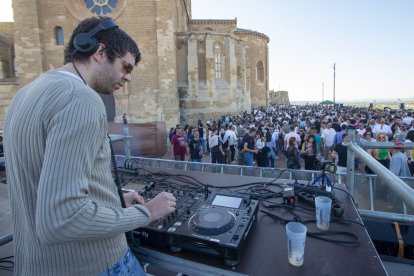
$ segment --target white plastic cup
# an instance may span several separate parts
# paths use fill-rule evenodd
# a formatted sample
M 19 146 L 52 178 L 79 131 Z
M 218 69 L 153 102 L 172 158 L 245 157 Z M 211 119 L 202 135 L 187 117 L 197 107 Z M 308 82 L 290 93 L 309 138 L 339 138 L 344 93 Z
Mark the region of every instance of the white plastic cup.
M 329 228 L 330 220 L 330 216 L 332 201 L 329 197 L 319 196 L 315 198 L 315 204 L 316 214 L 317 228 L 321 230 L 328 230 Z
M 306 239 L 307 227 L 299 222 L 289 222 L 286 226 L 287 239 L 288 243 L 288 260 L 290 264 L 294 266 L 299 267 L 303 265 L 305 244 Z

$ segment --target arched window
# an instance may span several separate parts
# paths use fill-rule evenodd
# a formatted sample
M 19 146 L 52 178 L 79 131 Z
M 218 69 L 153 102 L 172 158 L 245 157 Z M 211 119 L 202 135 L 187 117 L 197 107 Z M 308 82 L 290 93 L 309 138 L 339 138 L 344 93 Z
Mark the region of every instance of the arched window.
M 55 37 L 55 44 L 58 45 L 64 45 L 64 36 L 62 27 L 58 26 L 57 25 L 54 29 Z
M 214 49 L 215 61 L 215 77 L 216 79 L 220 79 L 221 77 L 222 64 L 221 63 L 221 46 L 218 44 L 216 44 Z
M 264 81 L 264 68 L 263 63 L 262 61 L 258 61 L 256 68 L 256 70 L 257 80 L 263 83 Z

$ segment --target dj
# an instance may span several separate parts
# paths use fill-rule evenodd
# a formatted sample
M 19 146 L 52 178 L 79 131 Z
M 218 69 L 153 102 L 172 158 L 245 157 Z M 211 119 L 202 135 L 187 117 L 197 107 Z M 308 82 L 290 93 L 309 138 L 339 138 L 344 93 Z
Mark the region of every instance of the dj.
M 97 93 L 110 94 L 130 81 L 133 68 L 140 60 L 140 53 L 136 43 L 108 17 L 84 19 L 75 29 L 65 50 L 64 66 L 56 70 L 47 72 L 23 88 L 17 93 L 9 107 L 4 126 L 4 138 L 6 165 L 12 216 L 15 263 L 14 275 L 126 275 L 145 275 L 140 265 L 129 250 L 124 232 L 147 225 L 152 221 L 164 216 L 175 210 L 176 200 L 172 194 L 164 192 L 146 203 L 136 192 L 125 194 L 126 209 L 122 207 L 111 173 L 111 160 L 105 109 L 103 102 Z

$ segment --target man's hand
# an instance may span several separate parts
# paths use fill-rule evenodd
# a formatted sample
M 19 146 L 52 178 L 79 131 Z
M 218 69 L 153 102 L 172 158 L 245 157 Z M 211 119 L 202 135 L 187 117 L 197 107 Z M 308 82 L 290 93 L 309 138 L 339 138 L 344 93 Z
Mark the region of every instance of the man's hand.
M 176 199 L 171 193 L 163 192 L 157 195 L 157 196 L 146 203 L 145 205 L 150 212 L 151 216 L 151 221 L 154 221 L 167 215 L 170 213 L 175 211 L 176 203 Z
M 138 193 L 134 191 L 135 192 L 131 192 L 123 193 L 123 195 L 125 202 L 126 207 L 130 207 L 131 205 L 138 204 L 144 205 L 145 203 L 144 198 L 138 194 Z

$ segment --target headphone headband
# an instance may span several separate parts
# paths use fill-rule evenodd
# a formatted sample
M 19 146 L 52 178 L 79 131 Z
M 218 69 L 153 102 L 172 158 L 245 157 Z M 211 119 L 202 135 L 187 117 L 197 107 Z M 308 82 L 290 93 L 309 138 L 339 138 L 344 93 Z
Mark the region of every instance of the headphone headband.
M 76 35 L 73 40 L 73 45 L 76 51 L 80 53 L 85 56 L 88 56 L 94 53 L 98 48 L 99 43 L 98 42 L 96 38 L 94 37 L 98 32 L 109 29 L 114 27 L 118 27 L 118 25 L 112 19 L 108 19 L 108 20 L 103 21 L 91 30 L 88 32 L 83 32 Z

